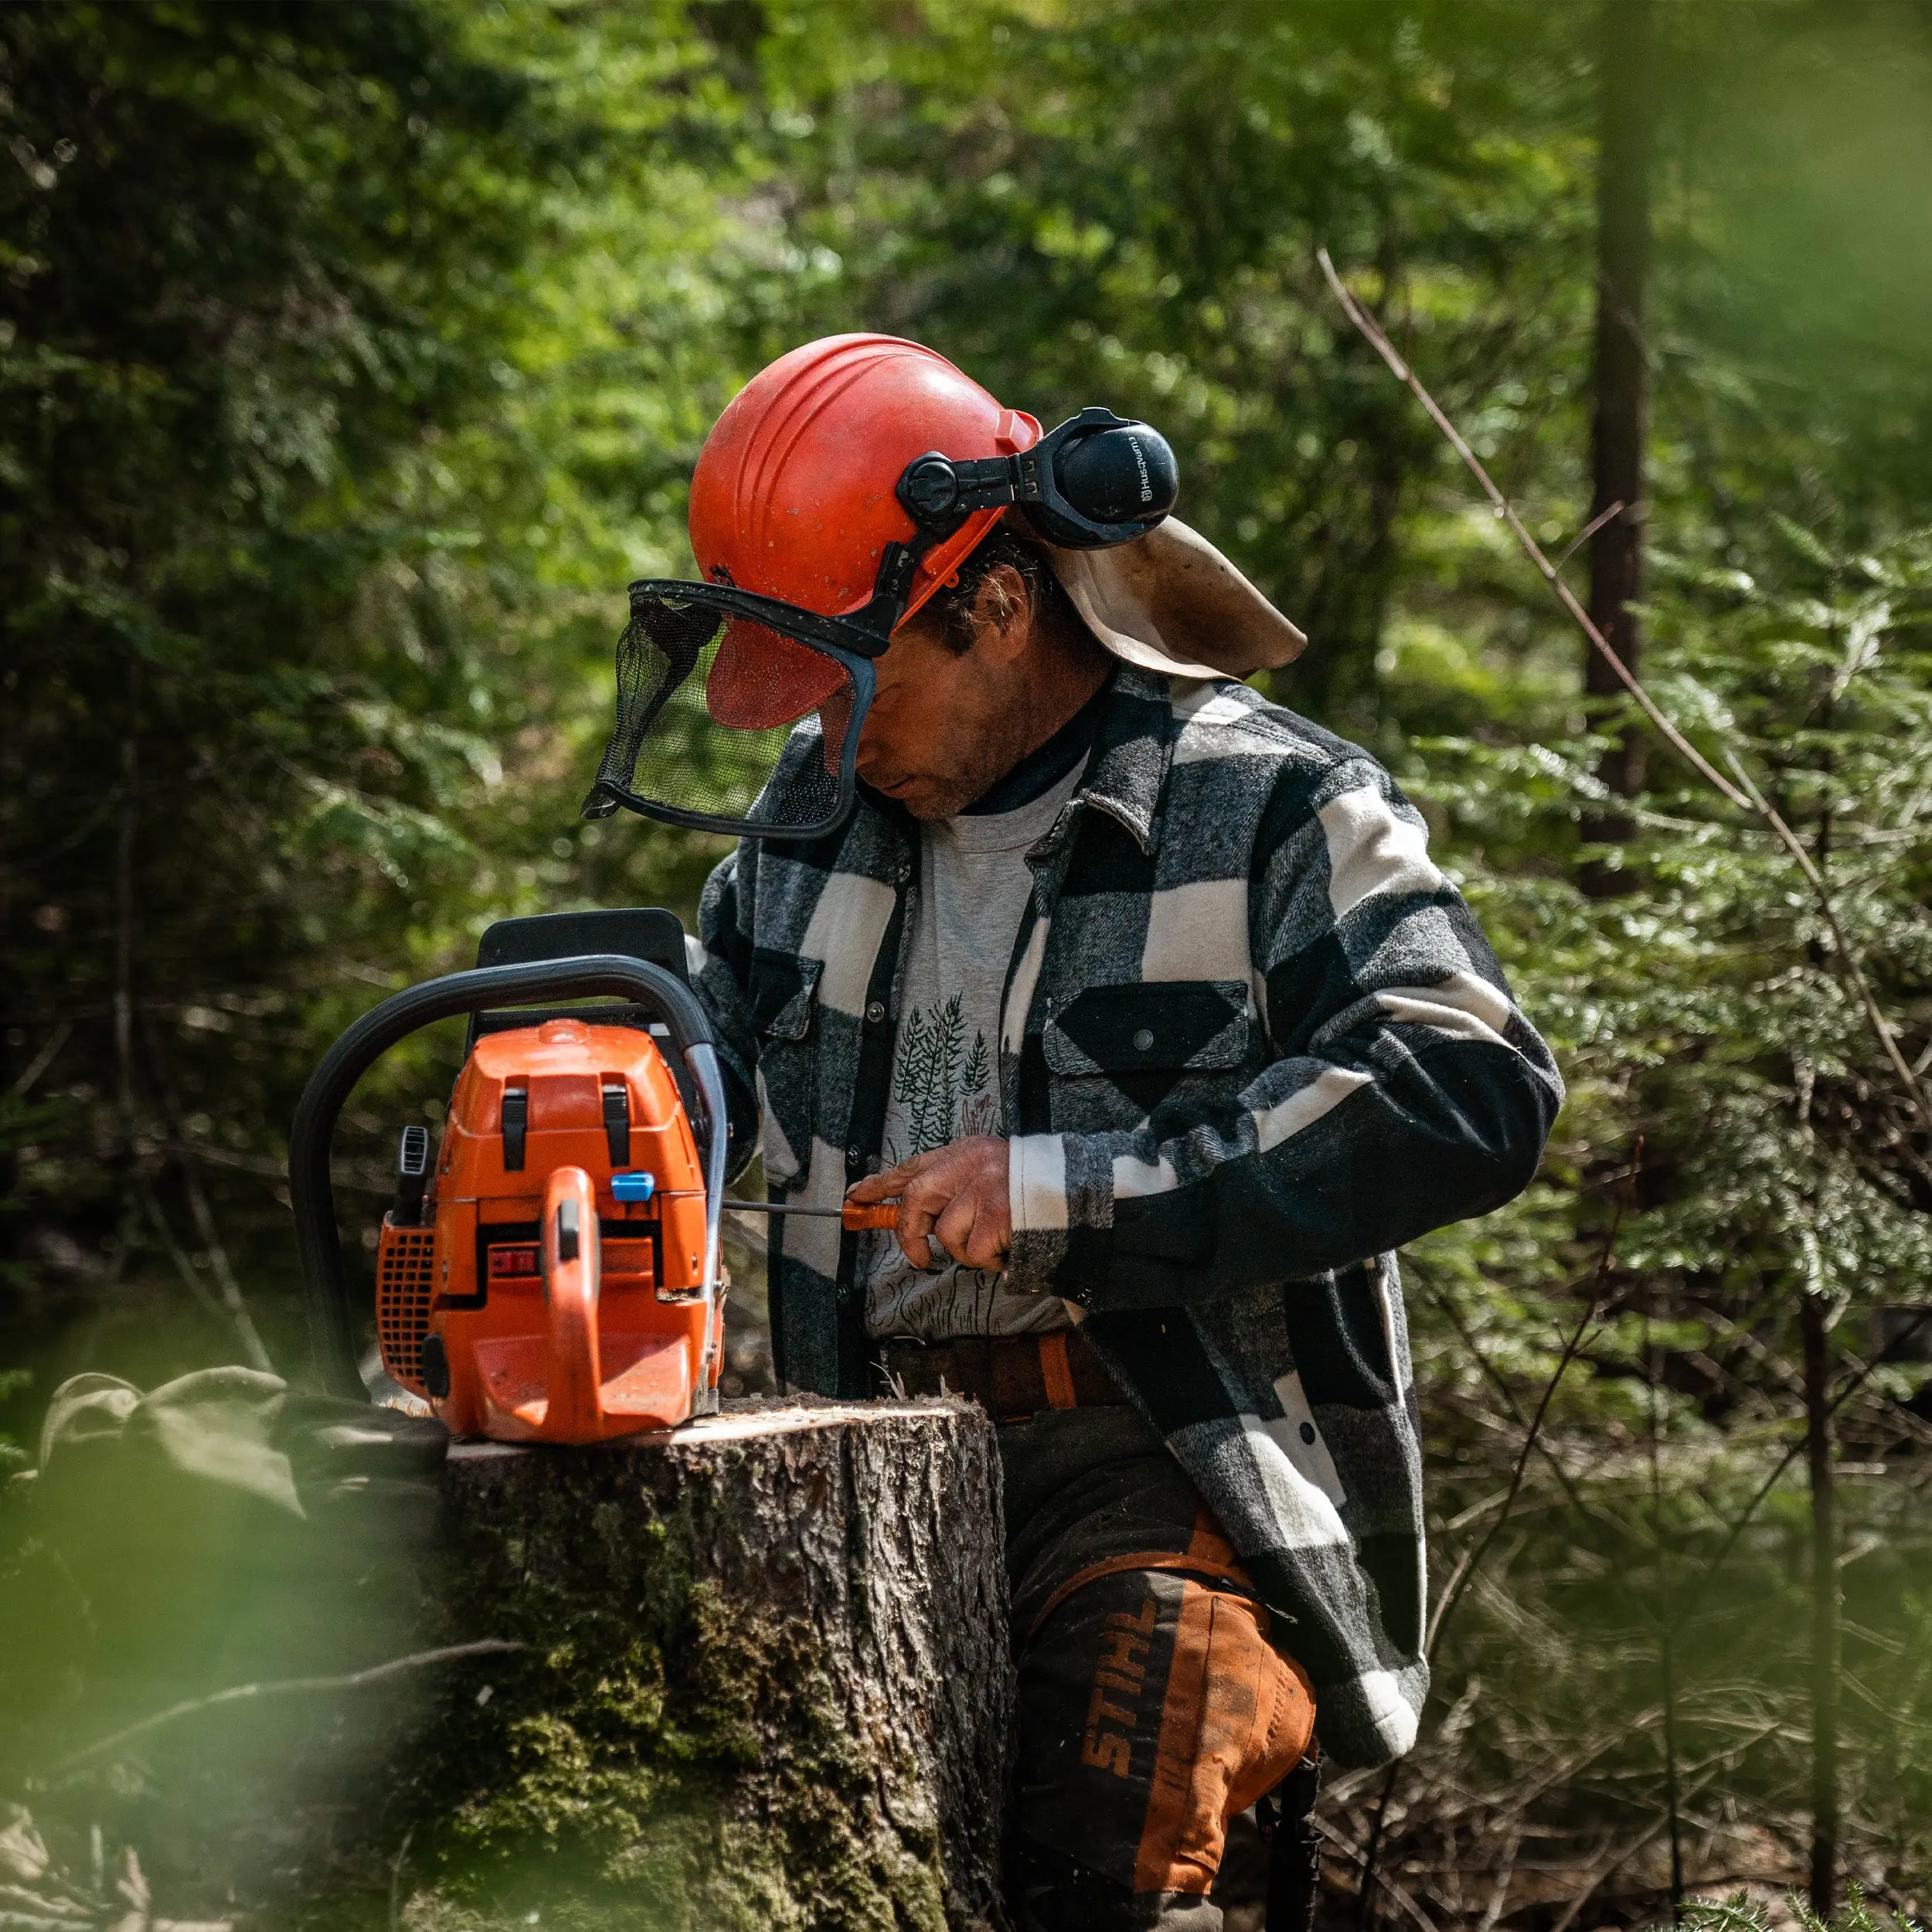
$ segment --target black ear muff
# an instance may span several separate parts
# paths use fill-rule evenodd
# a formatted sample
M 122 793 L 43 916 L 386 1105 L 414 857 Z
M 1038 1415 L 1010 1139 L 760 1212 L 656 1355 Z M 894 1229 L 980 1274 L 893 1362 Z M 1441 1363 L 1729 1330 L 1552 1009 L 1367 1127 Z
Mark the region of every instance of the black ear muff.
M 1172 511 L 1178 493 L 1178 464 L 1166 440 L 1143 422 L 1122 420 L 1095 408 L 1061 427 L 1041 447 L 1048 468 L 1036 498 L 1022 500 L 1028 520 L 1048 542 L 1063 548 L 1091 549 L 1128 543 L 1158 524 Z
M 1178 491 L 1178 469 L 1174 454 L 1165 439 L 1145 423 L 1132 422 L 1071 440 L 1055 464 L 1056 483 L 1069 505 L 1095 524 L 1157 522 L 1172 511 Z

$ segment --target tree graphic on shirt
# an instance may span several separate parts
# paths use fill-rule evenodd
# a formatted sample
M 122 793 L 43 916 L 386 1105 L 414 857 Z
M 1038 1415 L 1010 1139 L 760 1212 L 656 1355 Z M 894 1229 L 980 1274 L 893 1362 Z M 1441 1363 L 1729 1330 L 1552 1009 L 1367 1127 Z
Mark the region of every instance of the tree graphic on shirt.
M 996 1057 L 982 1029 L 968 1024 L 960 992 L 943 1001 L 906 1012 L 896 1049 L 892 1097 L 896 1111 L 887 1134 L 884 1153 L 891 1165 L 967 1135 L 1002 1131 Z M 914 1270 L 887 1235 L 882 1235 L 869 1273 L 874 1303 L 894 1311 L 887 1319 L 906 1324 L 902 1331 L 936 1336 L 985 1332 L 988 1311 L 1002 1277 L 1001 1271 L 948 1266 L 934 1273 Z
M 998 1117 L 998 1099 L 992 1056 L 982 1030 L 973 1027 L 969 1042 L 961 994 L 957 992 L 941 1003 L 908 1012 L 901 1031 L 896 1060 L 893 1095 L 905 1135 L 903 1146 L 894 1136 L 885 1151 L 891 1165 L 937 1148 L 963 1135 L 995 1131 Z
M 959 1100 L 954 1138 L 998 1131 L 998 1106 L 992 1059 L 983 1032 L 975 1028 L 973 1043 L 966 1054 L 958 1087 Z

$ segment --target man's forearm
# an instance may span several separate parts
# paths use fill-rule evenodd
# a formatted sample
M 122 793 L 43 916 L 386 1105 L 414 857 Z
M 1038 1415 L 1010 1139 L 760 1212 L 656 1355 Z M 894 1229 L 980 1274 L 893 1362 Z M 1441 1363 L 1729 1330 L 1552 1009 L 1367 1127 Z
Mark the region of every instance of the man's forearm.
M 1009 1266 L 1015 1286 L 1056 1292 L 1094 1308 L 1188 1302 L 1245 1284 L 1310 1276 L 1397 1247 L 1437 1226 L 1486 1212 L 1515 1196 L 1532 1177 L 1560 1094 L 1537 1066 L 1502 1043 L 1438 1039 L 1417 1050 L 1386 1039 L 1357 1060 L 1300 1059 L 1277 1063 L 1244 1094 L 1238 1117 L 1156 1141 L 1151 1134 L 1032 1135 L 1014 1141 L 1009 1161 L 1013 1235 Z

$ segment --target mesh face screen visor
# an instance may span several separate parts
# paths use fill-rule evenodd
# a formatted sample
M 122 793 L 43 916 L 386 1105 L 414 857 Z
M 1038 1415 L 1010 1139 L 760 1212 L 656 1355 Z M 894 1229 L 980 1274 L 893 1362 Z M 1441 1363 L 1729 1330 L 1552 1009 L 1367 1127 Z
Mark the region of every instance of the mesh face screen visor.
M 631 617 L 617 647 L 616 724 L 583 811 L 586 817 L 607 817 L 621 806 L 666 822 L 733 835 L 803 840 L 834 829 L 852 807 L 857 741 L 874 689 L 872 660 L 887 640 L 849 620 L 825 617 L 729 586 L 651 580 L 630 587 Z

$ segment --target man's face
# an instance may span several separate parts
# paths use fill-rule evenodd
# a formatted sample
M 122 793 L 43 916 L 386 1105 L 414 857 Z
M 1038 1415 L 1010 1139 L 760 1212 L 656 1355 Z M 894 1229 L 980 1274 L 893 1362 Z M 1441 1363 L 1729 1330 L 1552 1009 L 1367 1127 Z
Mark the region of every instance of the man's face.
M 977 636 L 969 650 L 957 651 L 944 638 L 938 621 L 922 613 L 901 626 L 876 665 L 876 694 L 862 730 L 857 753 L 858 773 L 872 787 L 899 800 L 918 819 L 951 817 L 976 800 L 1023 756 L 1034 737 L 1022 662 L 1030 643 L 1032 613 L 1019 574 L 1003 566 L 988 575 L 1011 579 L 991 600 L 981 596 Z M 985 615 L 991 607 L 1003 607 L 1004 622 Z

